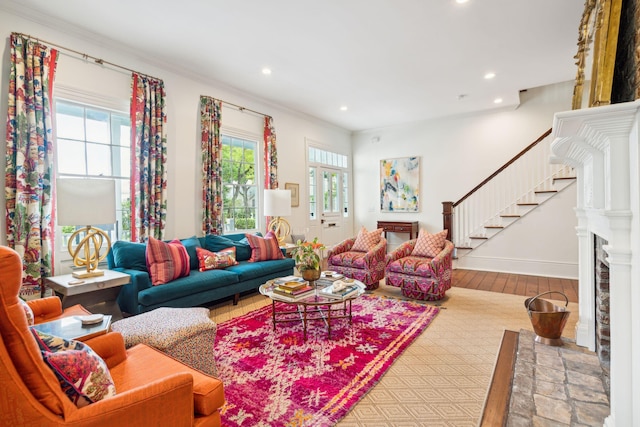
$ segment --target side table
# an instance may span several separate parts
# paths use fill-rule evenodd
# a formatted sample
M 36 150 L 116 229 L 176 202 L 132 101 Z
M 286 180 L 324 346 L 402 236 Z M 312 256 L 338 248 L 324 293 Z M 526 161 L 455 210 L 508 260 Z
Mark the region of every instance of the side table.
M 85 341 L 96 336 L 105 334 L 111 330 L 111 322 L 112 316 L 106 314 L 101 323 L 90 325 L 83 325 L 81 320 L 73 316 L 66 317 L 59 319 L 30 326 L 41 332 L 71 340 Z
M 45 285 L 49 287 L 61 298 L 63 307 L 64 308 L 77 304 L 81 304 L 86 308 L 93 313 L 100 313 L 112 315 L 114 321 L 123 317 L 116 300 L 120 291 L 119 287 L 130 282 L 130 275 L 112 270 L 104 270 L 104 275 L 84 279 L 78 284 L 69 284 L 79 280 L 69 274 L 49 277 L 45 279 Z

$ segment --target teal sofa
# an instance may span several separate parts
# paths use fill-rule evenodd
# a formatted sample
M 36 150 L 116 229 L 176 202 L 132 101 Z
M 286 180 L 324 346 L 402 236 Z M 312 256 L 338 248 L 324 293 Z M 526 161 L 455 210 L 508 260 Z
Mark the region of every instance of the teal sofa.
M 129 284 L 122 286 L 118 298 L 118 303 L 123 313 L 137 314 L 149 311 L 159 307 L 191 307 L 206 304 L 228 297 L 233 296 L 236 305 L 241 293 L 256 289 L 267 280 L 293 274 L 294 260 L 288 258 L 257 262 L 247 262 L 251 255 L 251 249 L 243 233 L 220 236 L 211 235 L 181 239 L 190 257 L 190 274 L 165 284 L 153 286 L 147 269 L 146 258 L 146 244 L 120 241 L 115 241 L 106 259 L 110 269 L 129 274 L 132 278 Z M 231 246 L 235 246 L 238 265 L 225 268 L 200 272 L 196 250 L 197 246 L 215 252 Z

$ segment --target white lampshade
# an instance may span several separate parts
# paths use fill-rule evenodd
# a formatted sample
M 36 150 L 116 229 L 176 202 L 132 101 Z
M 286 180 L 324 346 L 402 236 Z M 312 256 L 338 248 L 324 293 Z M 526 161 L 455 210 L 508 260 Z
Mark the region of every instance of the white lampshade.
M 264 189 L 264 215 L 276 217 L 287 216 L 291 215 L 291 190 L 271 189 Z
M 104 179 L 67 179 L 61 178 L 56 180 L 56 191 L 57 221 L 58 225 L 73 225 L 80 226 L 100 224 L 112 224 L 116 222 L 115 201 L 115 181 Z

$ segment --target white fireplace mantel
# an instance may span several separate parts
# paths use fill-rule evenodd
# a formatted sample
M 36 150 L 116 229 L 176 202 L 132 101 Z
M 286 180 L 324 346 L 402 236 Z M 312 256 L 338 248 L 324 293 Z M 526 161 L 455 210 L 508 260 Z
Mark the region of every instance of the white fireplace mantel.
M 577 199 L 576 214 L 578 218 L 577 232 L 579 244 L 579 317 L 576 329 L 576 344 L 595 350 L 595 292 L 594 235 L 598 235 L 609 242 L 604 248 L 609 266 L 610 300 L 610 399 L 611 412 L 604 425 L 608 427 L 640 426 L 640 322 L 640 152 L 639 147 L 640 101 L 557 113 L 553 125 L 552 162 L 570 165 L 575 169 L 577 178 Z

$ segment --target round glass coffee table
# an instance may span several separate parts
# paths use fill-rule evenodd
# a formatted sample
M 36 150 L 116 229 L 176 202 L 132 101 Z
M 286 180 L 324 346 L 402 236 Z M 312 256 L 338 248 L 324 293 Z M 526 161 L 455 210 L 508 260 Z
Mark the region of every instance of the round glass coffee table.
M 272 318 L 274 332 L 278 323 L 297 322 L 302 322 L 303 328 L 303 337 L 306 342 L 308 323 L 312 321 L 322 321 L 327 325 L 328 338 L 331 339 L 332 321 L 339 319 L 348 319 L 351 325 L 352 319 L 352 301 L 365 293 L 365 285 L 360 281 L 348 279 L 347 285 L 352 287 L 351 291 L 342 296 L 338 293 L 331 292 L 333 285 L 319 280 L 314 284 L 309 284 L 314 289 L 298 297 L 281 295 L 275 292 L 279 284 L 279 279 L 272 279 L 259 287 L 260 293 L 270 298 L 272 302 Z M 279 304 L 283 304 L 296 307 L 295 310 L 285 310 L 277 308 Z

